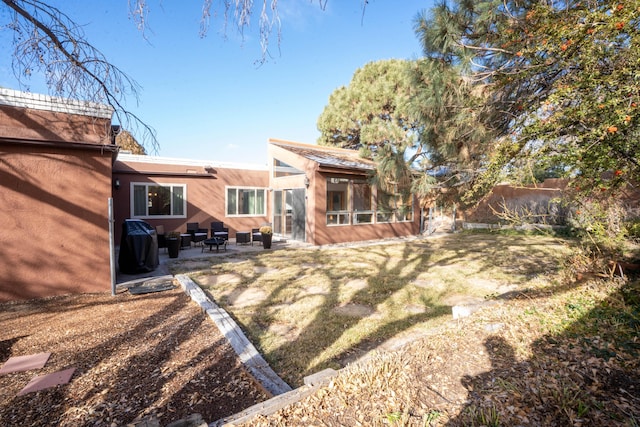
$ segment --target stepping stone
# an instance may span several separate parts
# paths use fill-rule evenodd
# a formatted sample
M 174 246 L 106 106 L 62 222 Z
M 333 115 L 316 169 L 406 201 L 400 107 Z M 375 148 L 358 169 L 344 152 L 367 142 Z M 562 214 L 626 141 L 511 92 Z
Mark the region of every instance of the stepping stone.
M 34 377 L 17 395 L 20 396 L 25 394 L 42 390 L 53 387 L 57 385 L 65 384 L 69 382 L 76 368 L 71 368 L 66 370 L 57 372 L 51 374 Z
M 238 289 L 235 289 L 227 295 L 227 297 L 229 304 L 235 307 L 242 308 L 250 306 L 259 304 L 263 302 L 267 299 L 268 295 L 264 290 L 257 288 L 242 288 Z
M 350 290 L 355 291 L 359 291 L 365 289 L 369 286 L 367 281 L 364 279 L 353 279 L 348 281 L 348 282 L 344 284 L 344 288 Z
M 226 274 L 212 275 L 205 275 L 198 278 L 199 283 L 203 286 L 209 287 L 221 284 L 238 284 L 242 282 L 242 278 L 240 275 L 233 273 L 224 273 Z
M 374 309 L 368 306 L 360 304 L 354 303 L 350 303 L 334 308 L 333 310 L 336 314 L 352 317 L 360 317 L 358 318 L 366 317 L 372 315 L 375 311 Z
M 426 307 L 423 305 L 412 304 L 408 304 L 403 307 L 404 311 L 411 314 L 419 314 L 426 313 L 427 311 Z
M 150 293 L 159 292 L 174 289 L 177 287 L 173 284 L 173 279 L 153 279 L 144 282 L 140 285 L 129 288 L 129 293 L 136 295 Z
M 52 353 L 39 353 L 39 354 L 11 357 L 7 360 L 0 370 L 0 375 L 15 372 L 37 369 L 41 369 L 46 363 L 51 354 Z
M 254 267 L 254 272 L 257 274 L 267 274 L 276 272 L 280 271 L 276 268 L 260 266 L 256 266 L 258 267 Z

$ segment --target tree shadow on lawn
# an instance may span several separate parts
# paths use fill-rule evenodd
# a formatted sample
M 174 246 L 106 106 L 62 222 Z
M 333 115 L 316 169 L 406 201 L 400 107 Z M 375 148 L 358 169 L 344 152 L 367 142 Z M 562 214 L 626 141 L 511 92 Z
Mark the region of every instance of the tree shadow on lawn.
M 286 250 L 247 255 L 253 266 L 248 271 L 236 266 L 220 265 L 221 271 L 236 271 L 242 280 L 232 288 L 239 296 L 247 289 L 261 290 L 264 294 L 259 301 L 246 307 L 239 307 L 224 298 L 218 299 L 243 328 L 251 340 L 278 374 L 292 386 L 301 385 L 303 377 L 328 367 L 339 369 L 387 341 L 403 337 L 410 342 L 414 326 L 423 329 L 442 324 L 450 319 L 451 305 L 443 302 L 443 297 L 457 291 L 447 287 L 448 280 L 439 290 L 427 282 L 417 285 L 420 275 L 436 267 L 452 266 L 452 272 L 464 279 L 482 276 L 492 278 L 497 267 L 507 275 L 515 269 L 523 276 L 550 273 L 559 269 L 559 263 L 548 260 L 549 254 L 543 247 L 556 239 L 493 235 L 454 235 L 436 239 L 427 239 L 415 242 L 391 243 L 344 249 L 357 255 L 353 258 L 336 249 Z M 296 310 L 296 304 L 303 305 L 312 302 L 307 312 L 297 313 L 298 318 L 277 316 L 276 311 Z M 411 303 L 410 307 L 397 304 L 394 298 L 403 292 Z M 363 285 L 346 291 L 348 285 L 359 280 Z M 311 285 L 305 282 L 311 276 L 322 285 Z M 391 314 L 388 320 L 380 322 L 384 310 Z M 267 342 L 279 334 L 279 343 Z M 270 269 L 277 269 L 277 274 L 270 276 Z M 264 279 L 275 286 L 263 286 Z M 486 294 L 500 297 L 487 290 Z M 353 308 L 356 314 L 348 312 Z
M 491 243 L 475 242 L 468 244 L 456 242 L 455 254 L 444 258 L 436 257 L 437 248 L 426 241 L 419 243 L 406 243 L 399 256 L 388 250 L 388 245 L 370 246 L 351 250 L 356 252 L 363 263 L 368 263 L 374 272 L 363 275 L 367 285 L 353 293 L 346 302 L 341 300 L 345 282 L 357 275 L 362 266 L 339 267 L 339 257 L 330 257 L 331 252 L 315 251 L 307 262 L 324 266 L 323 271 L 331 288 L 323 295 L 314 295 L 315 298 L 322 298 L 322 302 L 310 312 L 301 331 L 289 340 L 269 351 L 263 352 L 265 357 L 279 374 L 293 386 L 300 385 L 303 377 L 327 368 L 340 368 L 390 339 L 400 336 L 416 325 L 431 322 L 434 326 L 450 320 L 451 306 L 442 303 L 442 299 L 435 296 L 423 298 L 412 284 L 429 266 L 458 262 L 462 259 L 473 259 L 478 274 L 495 268 L 496 257 L 486 256 L 482 250 L 492 247 Z M 425 307 L 422 312 L 413 313 L 409 312 L 385 322 L 367 322 L 367 315 L 346 315 L 335 308 L 347 306 L 370 308 L 370 317 L 380 316 L 379 310 L 390 304 L 391 309 L 402 311 L 407 307 L 393 307 L 392 298 L 400 291 L 415 296 L 417 305 Z M 275 305 L 282 304 L 281 294 L 289 291 L 287 280 L 283 283 L 255 308 L 250 329 L 266 331 L 272 318 L 263 314 Z M 517 239 L 510 238 L 504 242 L 513 245 L 521 244 Z M 538 256 L 543 253 L 530 248 L 530 257 Z M 441 239 L 439 243 L 446 247 L 446 239 Z M 298 295 L 297 299 L 308 298 L 308 295 Z M 533 262 L 537 272 L 540 265 Z
M 458 416 L 448 422 L 447 426 L 490 425 L 540 425 L 551 426 L 584 425 L 637 426 L 640 422 L 640 343 L 638 339 L 640 324 L 638 317 L 640 313 L 640 284 L 636 281 L 624 285 L 557 334 L 548 334 L 532 343 L 533 356 L 520 362 L 515 356 L 515 349 L 503 337 L 496 335 L 489 337 L 483 342 L 492 362 L 492 370 L 476 376 L 463 378 L 462 383 L 468 390 L 467 403 Z M 580 302 L 566 304 L 567 310 L 577 310 Z

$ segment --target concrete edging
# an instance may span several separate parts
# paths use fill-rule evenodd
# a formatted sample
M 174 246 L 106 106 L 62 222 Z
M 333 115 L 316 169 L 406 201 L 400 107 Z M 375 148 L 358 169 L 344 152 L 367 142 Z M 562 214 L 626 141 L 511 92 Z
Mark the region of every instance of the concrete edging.
M 209 424 L 209 427 L 216 427 L 233 426 L 246 423 L 250 421 L 257 416 L 268 416 L 272 414 L 313 394 L 320 388 L 328 383 L 338 372 L 332 369 L 327 369 L 305 378 L 305 385 L 280 395 L 275 396 L 268 400 L 252 406 L 238 413 L 221 419 Z
M 294 390 L 276 374 L 246 337 L 242 331 L 228 313 L 208 298 L 204 291 L 186 275 L 181 274 L 175 276 L 184 292 L 204 310 L 227 339 L 242 362 L 261 385 L 273 397 L 265 401 L 252 406 L 238 413 L 210 423 L 209 427 L 215 427 L 247 422 L 259 415 L 267 416 L 312 394 L 321 387 L 327 384 L 339 372 L 332 369 L 326 369 L 315 374 L 304 378 L 305 385 Z
M 187 276 L 183 274 L 174 276 L 178 282 L 179 282 L 185 293 L 189 295 L 207 314 L 213 321 L 231 345 L 243 363 L 254 377 L 262 386 L 267 392 L 274 396 L 289 392 L 293 389 L 279 377 L 270 367 L 253 345 L 246 337 L 239 327 L 226 311 L 221 308 L 208 298 L 204 291 Z

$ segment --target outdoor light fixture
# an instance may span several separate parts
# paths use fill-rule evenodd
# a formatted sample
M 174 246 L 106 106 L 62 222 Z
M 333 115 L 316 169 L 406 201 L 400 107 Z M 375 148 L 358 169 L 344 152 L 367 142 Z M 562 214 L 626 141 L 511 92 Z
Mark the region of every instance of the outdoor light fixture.
M 309 188 L 310 182 L 309 178 L 306 176 L 305 175 L 304 184 L 306 188 Z
M 119 178 L 115 178 L 114 183 L 113 181 L 113 186 L 117 191 L 120 187 L 120 182 Z

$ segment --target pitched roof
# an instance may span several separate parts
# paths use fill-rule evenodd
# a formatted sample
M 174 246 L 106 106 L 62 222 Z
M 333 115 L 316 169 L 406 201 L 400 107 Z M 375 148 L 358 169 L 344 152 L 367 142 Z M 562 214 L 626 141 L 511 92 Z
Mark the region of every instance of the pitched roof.
M 320 146 L 289 141 L 270 139 L 269 143 L 277 146 L 317 163 L 322 167 L 327 167 L 343 169 L 354 169 L 368 171 L 375 170 L 375 163 L 371 160 L 359 157 L 358 151 L 333 147 Z

